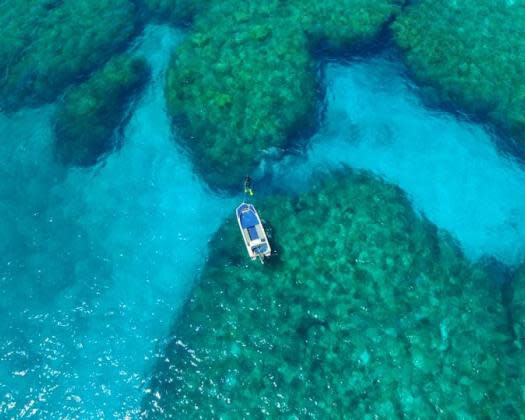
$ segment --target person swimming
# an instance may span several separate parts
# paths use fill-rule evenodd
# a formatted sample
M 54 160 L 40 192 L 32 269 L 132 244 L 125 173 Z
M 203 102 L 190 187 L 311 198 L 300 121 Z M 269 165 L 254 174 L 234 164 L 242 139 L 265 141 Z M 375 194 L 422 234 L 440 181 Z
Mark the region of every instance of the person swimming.
M 246 194 L 250 194 L 248 195 L 253 196 L 254 193 L 252 187 L 252 182 L 251 177 L 247 176 L 246 176 L 244 182 L 244 193 Z

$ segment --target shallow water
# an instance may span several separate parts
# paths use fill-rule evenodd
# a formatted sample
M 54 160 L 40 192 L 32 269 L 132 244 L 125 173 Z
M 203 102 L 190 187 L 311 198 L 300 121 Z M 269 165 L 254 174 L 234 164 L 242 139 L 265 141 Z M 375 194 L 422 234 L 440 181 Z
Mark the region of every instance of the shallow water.
M 211 194 L 193 173 L 186 157 L 173 143 L 168 117 L 164 111 L 163 74 L 171 48 L 181 39 L 181 34 L 166 27 L 149 26 L 137 47 L 137 54 L 144 53 L 153 69 L 153 80 L 136 105 L 136 110 L 124 131 L 121 148 L 96 167 L 66 171 L 55 165 L 51 155 L 52 131 L 50 125 L 51 107 L 1 117 L 0 129 L 8 135 L 1 154 L 13 157 L 3 167 L 1 230 L 6 241 L 2 243 L 2 312 L 8 314 L 9 323 L 2 325 L 2 343 L 0 347 L 0 413 L 7 415 L 33 414 L 56 418 L 69 414 L 84 416 L 137 413 L 142 395 L 147 389 L 149 368 L 162 349 L 171 318 L 206 258 L 207 241 L 233 203 Z
M 510 141 L 498 137 L 479 124 L 469 122 L 451 114 L 425 108 L 416 89 L 406 77 L 403 66 L 386 58 L 379 57 L 345 64 L 329 63 L 325 66 L 326 110 L 321 129 L 311 140 L 305 155 L 284 160 L 276 171 L 279 183 L 286 182 L 289 188 L 302 187 L 315 170 L 325 170 L 345 164 L 355 168 L 366 169 L 398 185 L 408 194 L 416 208 L 437 225 L 452 233 L 470 258 L 475 259 L 489 254 L 508 264 L 521 263 L 525 254 L 525 168 L 514 156 L 505 153 L 497 145 Z
M 134 49 L 147 57 L 153 68 L 153 79 L 140 99 L 123 133 L 122 146 L 94 168 L 67 170 L 55 164 L 52 155 L 51 106 L 0 117 L 0 130 L 3 134 L 0 197 L 0 253 L 0 307 L 9 320 L 0 327 L 4 339 L 0 345 L 0 414 L 6 416 L 36 415 L 50 417 L 69 416 L 136 415 L 148 386 L 152 364 L 163 355 L 164 344 L 171 319 L 206 259 L 208 241 L 223 219 L 231 213 L 238 199 L 220 197 L 209 191 L 192 171 L 189 161 L 173 140 L 163 98 L 163 73 L 172 47 L 181 39 L 182 34 L 162 26 L 149 26 Z M 404 188 L 418 209 L 440 226 L 451 231 L 472 259 L 488 253 L 508 263 L 516 263 L 525 248 L 525 171 L 514 158 L 498 153 L 492 136 L 482 127 L 424 107 L 399 65 L 382 58 L 344 64 L 328 64 L 325 72 L 328 106 L 323 124 L 303 156 L 288 157 L 274 167 L 274 187 L 304 188 L 313 173 L 346 164 L 371 170 Z

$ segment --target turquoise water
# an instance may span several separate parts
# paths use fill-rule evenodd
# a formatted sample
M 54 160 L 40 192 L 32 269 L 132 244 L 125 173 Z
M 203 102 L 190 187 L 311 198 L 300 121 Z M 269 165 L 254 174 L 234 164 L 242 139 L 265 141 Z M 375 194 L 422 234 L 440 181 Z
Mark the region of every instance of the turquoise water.
M 206 260 L 208 241 L 225 217 L 230 216 L 238 198 L 220 196 L 208 189 L 194 173 L 186 154 L 176 146 L 164 106 L 163 77 L 170 51 L 184 35 L 168 26 L 149 26 L 131 49 L 147 58 L 154 72 L 147 89 L 136 101 L 129 121 L 122 131 L 121 147 L 93 168 L 68 170 L 57 165 L 53 160 L 51 116 L 55 105 L 20 111 L 11 115 L 0 115 L 2 166 L 0 192 L 0 250 L 1 308 L 8 320 L 0 326 L 3 339 L 0 345 L 0 412 L 3 416 L 88 417 L 137 415 L 156 359 L 161 358 L 172 319 Z M 305 150 L 270 167 L 271 188 L 304 188 L 311 174 L 344 164 L 373 171 L 404 188 L 417 208 L 433 222 L 451 232 L 472 259 L 489 254 L 509 264 L 517 263 L 525 250 L 525 167 L 496 147 L 500 140 L 480 125 L 459 119 L 454 115 L 425 108 L 418 96 L 416 88 L 407 81 L 402 66 L 383 57 L 325 66 L 324 79 L 327 89 L 327 109 L 320 129 Z
M 470 122 L 447 112 L 426 108 L 422 103 L 416 87 L 407 79 L 403 65 L 384 57 L 340 64 L 328 63 L 325 67 L 326 111 L 320 131 L 312 138 L 306 151 L 297 157 L 286 159 L 275 172 L 279 182 L 286 179 L 288 188 L 304 186 L 312 172 L 325 170 L 342 165 L 369 170 L 400 186 L 409 196 L 415 207 L 434 223 L 452 233 L 469 257 L 475 260 L 485 255 L 493 256 L 505 263 L 513 265 L 522 262 L 525 248 L 525 166 L 518 158 L 507 152 L 512 139 L 502 139 L 480 124 Z
M 0 304 L 9 321 L 1 325 L 3 341 L 0 345 L 0 412 L 4 415 L 38 414 L 51 418 L 67 415 L 87 416 L 137 414 L 142 394 L 147 388 L 149 368 L 161 353 L 171 319 L 206 258 L 207 240 L 233 205 L 232 200 L 218 197 L 210 192 L 193 173 L 187 159 L 172 140 L 169 121 L 164 109 L 163 76 L 170 50 L 181 38 L 181 33 L 163 26 L 149 26 L 136 45 L 137 54 L 146 54 L 153 69 L 153 79 L 142 97 L 138 99 L 132 116 L 123 133 L 122 148 L 93 168 L 64 170 L 53 162 L 51 149 L 52 133 L 50 123 L 51 107 L 23 111 L 0 120 L 0 131 L 7 137 L 0 147 L 2 155 L 10 158 L 2 164 L 1 251 L 1 270 L 2 288 Z

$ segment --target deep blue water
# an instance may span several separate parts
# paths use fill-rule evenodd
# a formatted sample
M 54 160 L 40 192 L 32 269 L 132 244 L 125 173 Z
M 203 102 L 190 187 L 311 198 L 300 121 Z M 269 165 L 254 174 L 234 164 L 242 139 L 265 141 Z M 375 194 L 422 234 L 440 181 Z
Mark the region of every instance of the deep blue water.
M 0 307 L 7 321 L 1 324 L 0 363 L 0 416 L 44 415 L 48 417 L 69 416 L 89 417 L 137 415 L 156 359 L 163 356 L 163 346 L 172 317 L 205 262 L 209 239 L 225 217 L 231 217 L 238 198 L 219 197 L 208 189 L 193 172 L 188 159 L 173 140 L 163 98 L 163 73 L 171 50 L 180 40 L 183 34 L 162 26 L 149 26 L 133 50 L 145 55 L 153 68 L 153 79 L 138 101 L 123 133 L 122 146 L 94 168 L 65 170 L 54 162 L 51 150 L 53 105 L 0 117 L 1 144 L 0 227 Z M 400 65 L 382 57 L 343 64 L 326 65 L 327 109 L 321 128 L 304 152 L 284 159 L 271 168 L 274 183 L 292 189 L 303 188 L 312 173 L 345 164 L 369 169 L 402 187 L 416 207 L 435 223 L 451 232 L 472 259 L 488 253 L 508 263 L 516 263 L 525 249 L 525 168 L 495 147 L 496 138 L 479 125 L 460 120 L 455 116 L 425 108 Z

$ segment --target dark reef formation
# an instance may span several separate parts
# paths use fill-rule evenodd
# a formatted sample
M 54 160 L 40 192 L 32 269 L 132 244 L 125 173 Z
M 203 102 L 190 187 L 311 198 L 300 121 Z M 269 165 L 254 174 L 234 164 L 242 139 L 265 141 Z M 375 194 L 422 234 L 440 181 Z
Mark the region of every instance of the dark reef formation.
M 175 324 L 165 359 L 159 363 L 156 384 L 144 407 L 152 416 L 186 418 L 208 418 L 226 414 L 232 417 L 281 416 L 323 418 L 351 416 L 357 418 L 432 418 L 442 416 L 512 418 L 523 409 L 522 395 L 516 386 L 508 350 L 512 345 L 503 305 L 498 298 L 499 290 L 489 282 L 485 274 L 466 260 L 448 235 L 414 213 L 401 190 L 365 174 L 347 171 L 328 177 L 310 192 L 294 197 L 272 197 L 256 202 L 263 218 L 267 218 L 275 254 L 265 266 L 248 261 L 234 219 L 225 223 L 212 241 L 212 253 L 200 281 Z
M 68 90 L 60 103 L 55 117 L 56 148 L 58 157 L 64 164 L 71 165 L 87 166 L 96 162 L 98 158 L 113 146 L 112 136 L 116 128 L 123 119 L 130 100 L 133 96 L 145 83 L 149 74 L 149 69 L 145 60 L 124 54 L 113 58 L 102 68 L 93 74 L 87 81 Z
M 451 238 L 414 212 L 402 191 L 367 174 L 346 170 L 327 177 L 303 195 L 266 197 L 256 203 L 268 225 L 275 254 L 265 267 L 247 260 L 235 220 L 228 220 L 210 242 L 211 255 L 198 284 L 173 327 L 173 337 L 144 406 L 145 412 L 158 417 L 215 417 L 228 413 L 232 418 L 253 416 L 389 418 L 517 418 L 525 409 L 525 267 L 518 271 L 502 304 L 498 288 L 483 269 L 468 262 Z M 268 157 L 278 156 L 291 142 L 315 127 L 318 101 L 316 59 L 320 53 L 338 54 L 375 41 L 385 28 L 390 28 L 411 72 L 428 97 L 486 119 L 525 142 L 525 4 L 523 0 L 408 1 L 394 0 L 264 0 L 256 2 L 236 0 L 5 0 L 0 2 L 0 111 L 11 111 L 60 99 L 55 115 L 56 155 L 67 165 L 91 165 L 113 146 L 115 129 L 125 120 L 130 100 L 150 75 L 146 62 L 122 51 L 148 18 L 192 26 L 185 39 L 174 53 L 166 77 L 166 105 L 199 173 L 211 187 L 231 189 Z M 70 225 L 74 216 L 65 217 L 39 231 L 10 211 L 3 236 L 21 238 L 4 249 L 9 261 L 15 245 L 33 257 L 31 264 L 15 263 L 3 277 L 11 281 L 35 275 L 31 267 L 46 266 L 56 270 L 54 288 L 40 282 L 39 275 L 29 288 L 25 283 L 0 297 L 0 307 L 6 308 L 14 296 L 38 297 L 43 306 L 81 270 L 99 266 L 102 278 L 110 268 L 95 261 L 78 265 L 69 254 L 60 255 L 60 240 L 49 246 L 47 238 L 57 234 L 55 224 Z M 22 189 L 13 187 L 6 196 L 39 209 L 50 197 L 31 198 L 30 179 Z M 83 231 L 63 229 L 65 241 L 80 240 Z M 88 243 L 82 243 L 83 259 L 92 258 Z M 35 224 L 50 214 L 34 212 Z
M 507 284 L 506 292 L 508 292 L 505 300 L 507 305 L 508 317 L 511 327 L 511 332 L 513 337 L 512 356 L 514 360 L 514 366 L 513 370 L 514 376 L 514 381 L 518 386 L 517 397 L 521 404 L 521 416 L 525 411 L 525 263 L 514 273 L 513 279 Z
M 170 22 L 178 25 L 182 24 L 183 25 L 190 23 L 191 21 L 198 12 L 200 13 L 207 8 L 208 5 L 212 3 L 212 0 L 142 0 L 141 3 L 152 17 L 158 20 Z
M 399 9 L 392 0 L 352 0 L 323 2 L 307 1 L 295 1 L 283 2 L 275 0 L 260 3 L 233 1 L 211 2 L 204 12 L 197 14 L 193 27 L 187 38 L 175 52 L 167 78 L 167 93 L 168 109 L 178 122 L 184 142 L 192 153 L 197 169 L 209 184 L 222 188 L 237 186 L 244 175 L 254 170 L 265 155 L 279 153 L 291 136 L 315 125 L 316 86 L 313 50 L 321 42 L 332 49 L 347 48 L 372 40 Z
M 126 0 L 96 0 L 74 1 L 48 0 L 43 1 L 5 0 L 0 3 L 0 25 L 2 29 L 0 37 L 0 110 L 15 110 L 27 105 L 35 105 L 52 101 L 69 85 L 85 77 L 94 69 L 101 65 L 114 53 L 128 42 L 137 29 L 137 15 L 133 2 Z
M 518 355 L 519 365 L 522 370 L 522 384 L 525 393 L 525 264 L 516 273 L 510 286 L 511 290 L 510 311 L 510 318 L 512 322 L 512 326 L 515 339 L 514 344 Z
M 351 0 L 319 2 L 312 0 L 267 0 L 255 3 L 236 0 L 131 0 L 66 2 L 59 0 L 26 1 L 6 0 L 0 4 L 0 24 L 4 29 L 0 38 L 0 110 L 13 110 L 54 100 L 71 84 L 81 83 L 128 43 L 147 18 L 168 21 L 174 24 L 193 23 L 186 39 L 175 53 L 167 76 L 166 93 L 169 111 L 177 123 L 183 142 L 191 152 L 196 168 L 211 186 L 228 189 L 238 185 L 241 178 L 254 170 L 265 157 L 279 155 L 292 139 L 307 133 L 316 124 L 316 87 L 315 56 L 319 51 L 340 53 L 375 40 L 382 29 L 392 24 L 395 40 L 402 50 L 411 72 L 436 100 L 491 120 L 497 125 L 525 141 L 525 52 L 522 41 L 525 35 L 525 9 L 521 1 L 475 1 L 438 3 L 428 0 L 409 2 L 398 0 Z
M 436 100 L 490 120 L 525 143 L 525 43 L 525 3 L 521 1 L 489 0 L 475 0 L 438 2 L 431 0 L 421 0 L 406 8 L 393 25 L 396 42 L 404 52 L 406 62 L 414 76 L 420 84 L 433 88 Z

